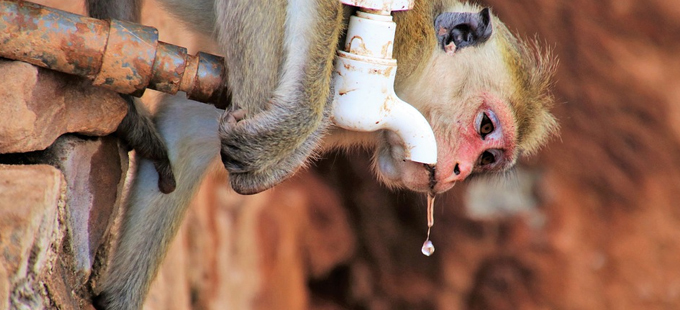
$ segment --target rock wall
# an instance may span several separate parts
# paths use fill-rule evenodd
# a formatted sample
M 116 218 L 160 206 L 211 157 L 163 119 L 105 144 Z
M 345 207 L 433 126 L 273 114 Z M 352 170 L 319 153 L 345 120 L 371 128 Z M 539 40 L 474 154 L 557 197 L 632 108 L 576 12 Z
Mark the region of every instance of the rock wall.
M 117 94 L 92 87 L 87 81 L 42 69 L 20 62 L 0 61 L 0 71 L 11 77 L 0 83 L 0 114 L 4 118 L 0 125 L 0 248 L 0 309 L 41 309 L 45 308 L 78 309 L 89 303 L 91 289 L 88 283 L 91 277 L 96 278 L 97 251 L 105 245 L 114 220 L 119 213 L 124 182 L 128 165 L 127 151 L 122 149 L 117 139 L 109 135 L 115 130 L 127 111 L 126 104 Z

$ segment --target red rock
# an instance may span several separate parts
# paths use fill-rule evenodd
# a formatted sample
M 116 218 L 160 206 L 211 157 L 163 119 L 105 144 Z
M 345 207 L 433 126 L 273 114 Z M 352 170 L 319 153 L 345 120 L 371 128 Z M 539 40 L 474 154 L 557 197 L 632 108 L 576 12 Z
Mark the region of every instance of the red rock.
M 50 164 L 58 168 L 64 175 L 67 186 L 67 194 L 66 198 L 67 206 L 65 215 L 68 235 L 68 251 L 74 255 L 75 261 L 75 266 L 69 266 L 76 271 L 77 278 L 74 283 L 68 283 L 71 287 L 76 288 L 84 284 L 89 278 L 96 251 L 103 242 L 105 233 L 109 231 L 111 226 L 121 204 L 123 186 L 127 171 L 128 159 L 127 152 L 120 148 L 117 138 L 111 136 L 84 139 L 76 136 L 67 134 L 58 138 L 42 155 L 41 162 Z
M 11 288 L 10 279 L 9 275 L 2 264 L 0 264 L 0 310 L 5 310 L 9 309 L 10 294 Z
M 45 165 L 23 166 L 14 166 L 0 165 L 0 254 L 0 264 L 9 282 L 11 289 L 12 308 L 42 304 L 45 297 L 39 293 L 43 291 L 40 286 L 34 279 L 40 276 L 44 272 L 49 271 L 56 257 L 54 250 L 59 248 L 61 235 L 58 224 L 58 205 L 63 205 L 65 186 L 62 174 L 55 168 Z M 0 285 L 0 297 L 7 290 Z M 0 300 L 0 306 L 6 304 L 8 300 Z
M 53 143 L 56 138 L 65 133 L 80 133 L 85 135 L 102 136 L 114 132 L 127 111 L 126 103 L 115 93 L 99 88 L 91 87 L 88 82 L 71 76 L 37 68 L 31 65 L 20 62 L 0 61 L 0 71 L 6 76 L 12 76 L 0 83 L 0 96 L 3 100 L 0 110 L 3 120 L 0 124 L 0 153 L 17 153 L 42 150 Z

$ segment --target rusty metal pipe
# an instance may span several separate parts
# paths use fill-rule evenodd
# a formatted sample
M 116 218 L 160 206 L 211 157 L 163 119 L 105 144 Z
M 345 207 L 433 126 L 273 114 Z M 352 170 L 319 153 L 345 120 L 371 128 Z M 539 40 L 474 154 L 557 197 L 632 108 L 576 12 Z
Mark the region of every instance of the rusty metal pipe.
M 118 20 L 101 20 L 70 13 L 24 1 L 14 0 L 0 0 L 0 57 L 23 61 L 42 67 L 87 78 L 93 81 L 93 85 L 103 87 L 120 93 L 140 95 L 146 87 L 167 93 L 174 94 L 180 90 L 186 92 L 188 98 L 206 103 L 221 104 L 225 86 L 224 81 L 225 72 L 224 61 L 222 57 L 200 52 L 196 56 L 188 55 L 186 48 L 158 41 L 158 29 Z

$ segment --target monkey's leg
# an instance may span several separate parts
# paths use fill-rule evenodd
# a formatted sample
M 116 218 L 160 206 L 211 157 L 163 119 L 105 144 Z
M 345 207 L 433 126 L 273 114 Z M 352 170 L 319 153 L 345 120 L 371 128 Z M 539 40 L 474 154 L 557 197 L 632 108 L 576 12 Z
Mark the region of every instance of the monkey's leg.
M 208 168 L 218 157 L 220 144 L 217 132 L 221 111 L 211 106 L 182 99 L 169 97 L 156 116 L 159 131 L 168 146 L 170 158 L 178 183 L 176 190 L 169 194 L 162 194 L 157 187 L 158 176 L 151 161 L 137 156 L 137 170 L 127 201 L 126 212 L 112 263 L 107 272 L 107 276 L 101 284 L 102 292 L 94 301 L 98 309 L 140 309 L 150 285 L 167 250 L 168 245 L 177 231 L 190 201 Z
M 228 121 L 231 117 L 228 113 L 223 116 L 220 123 L 221 153 L 223 162 L 230 174 L 231 186 L 238 192 L 244 194 L 256 193 L 274 186 L 288 177 L 304 164 L 316 148 L 328 124 L 325 111 L 330 99 L 332 61 L 335 54 L 342 18 L 340 2 L 332 0 L 292 0 L 287 2 L 287 6 L 262 0 L 256 0 L 244 5 L 243 1 L 217 1 L 218 24 L 222 25 L 218 36 L 227 56 L 227 65 L 230 69 L 229 81 L 233 104 L 250 112 L 263 110 L 235 124 Z M 268 7 L 257 14 L 251 14 L 250 7 Z M 283 24 L 278 26 L 273 24 L 278 21 Z
M 175 190 L 176 182 L 168 156 L 168 152 L 165 143 L 157 131 L 155 126 L 150 117 L 141 107 L 137 107 L 134 99 L 131 96 L 121 95 L 128 102 L 128 112 L 120 124 L 117 130 L 118 136 L 130 147 L 136 151 L 138 155 L 153 162 L 155 168 L 159 176 L 157 183 L 160 191 L 167 194 Z

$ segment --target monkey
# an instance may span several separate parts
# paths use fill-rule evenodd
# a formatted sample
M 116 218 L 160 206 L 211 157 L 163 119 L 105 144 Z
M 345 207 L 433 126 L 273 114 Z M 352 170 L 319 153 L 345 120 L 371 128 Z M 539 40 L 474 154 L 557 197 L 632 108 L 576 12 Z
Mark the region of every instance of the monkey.
M 336 0 L 290 0 L 286 1 L 244 0 L 161 0 L 162 6 L 194 30 L 209 35 L 215 39 L 225 57 L 230 104 L 225 110 L 168 95 L 155 114 L 156 129 L 165 142 L 176 183 L 174 192 L 166 194 L 157 187 L 161 177 L 153 160 L 140 158 L 128 199 L 123 223 L 111 263 L 93 301 L 96 309 L 139 309 L 169 245 L 182 220 L 190 200 L 204 175 L 220 163 L 229 173 L 230 186 L 240 194 L 252 194 L 265 190 L 285 180 L 321 152 L 341 148 L 363 147 L 374 150 L 373 169 L 381 182 L 392 188 L 406 188 L 417 192 L 442 193 L 472 175 L 507 171 L 515 164 L 519 155 L 535 153 L 557 131 L 557 123 L 550 111 L 554 101 L 550 89 L 555 63 L 554 57 L 533 40 L 523 40 L 512 34 L 488 8 L 452 0 L 417 0 L 412 10 L 392 13 L 397 26 L 393 54 L 399 64 L 395 85 L 397 95 L 417 108 L 432 125 L 438 147 L 435 174 L 424 165 L 405 160 L 406 150 L 398 135 L 388 131 L 367 133 L 353 132 L 332 126 L 329 112 L 332 101 L 331 80 L 334 58 L 342 40 L 345 21 L 353 9 L 344 7 Z M 90 15 L 132 20 L 139 16 L 138 1 L 88 0 Z

